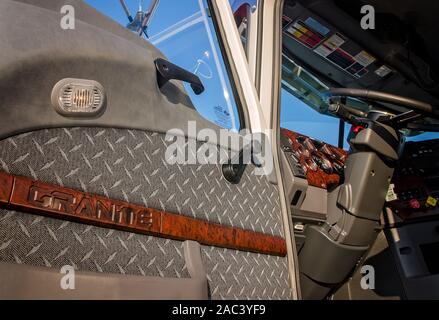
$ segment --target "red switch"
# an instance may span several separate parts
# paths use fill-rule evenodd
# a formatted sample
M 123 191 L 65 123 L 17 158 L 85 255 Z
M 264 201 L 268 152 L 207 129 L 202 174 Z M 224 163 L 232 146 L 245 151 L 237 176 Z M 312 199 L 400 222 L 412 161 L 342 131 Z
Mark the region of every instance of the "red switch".
M 421 206 L 420 202 L 416 199 L 411 199 L 409 203 L 411 208 L 414 209 L 419 209 Z

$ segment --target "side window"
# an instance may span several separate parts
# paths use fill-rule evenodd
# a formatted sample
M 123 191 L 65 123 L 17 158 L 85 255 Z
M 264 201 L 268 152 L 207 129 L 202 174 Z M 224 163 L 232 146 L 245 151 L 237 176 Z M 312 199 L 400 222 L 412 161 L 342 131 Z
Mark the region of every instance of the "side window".
M 144 38 L 164 53 L 169 61 L 198 75 L 206 90 L 200 95 L 195 95 L 189 85 L 185 84 L 186 90 L 198 112 L 205 118 L 224 128 L 234 131 L 239 131 L 241 127 L 237 105 L 232 87 L 221 51 L 210 12 L 207 0 L 186 0 L 182 1 L 168 0 L 151 0 L 147 1 L 137 0 L 125 0 L 128 11 L 135 17 L 135 12 L 148 12 L 148 4 L 151 11 Z M 117 8 L 112 6 L 108 6 L 107 1 L 97 0 L 85 0 L 87 2 L 125 26 L 129 20 L 123 15 L 122 7 Z

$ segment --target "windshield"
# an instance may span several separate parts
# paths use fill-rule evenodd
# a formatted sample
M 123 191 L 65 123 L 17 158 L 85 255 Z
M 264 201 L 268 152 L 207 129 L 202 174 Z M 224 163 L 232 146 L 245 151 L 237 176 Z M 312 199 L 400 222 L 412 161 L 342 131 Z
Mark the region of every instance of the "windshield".
M 305 69 L 297 64 L 290 58 L 284 52 L 282 56 L 282 86 L 281 99 L 282 103 L 281 114 L 281 127 L 287 129 L 301 133 L 315 139 L 323 141 L 333 145 L 342 147 L 347 150 L 349 147 L 347 140 L 348 135 L 351 125 L 340 122 L 340 120 L 328 112 L 328 100 L 326 94 L 330 87 L 320 80 Z M 349 99 L 351 104 L 355 105 L 362 110 L 366 110 L 368 105 L 357 100 L 353 99 Z M 340 139 L 339 134 L 342 134 L 343 146 L 339 145 Z
M 300 66 L 284 52 L 282 56 L 282 93 L 283 107 L 281 113 L 281 127 L 298 131 L 311 137 L 336 145 L 339 138 L 334 135 L 328 134 L 328 132 L 339 132 L 340 122 L 329 112 L 328 111 L 329 107 L 327 93 L 330 87 L 316 77 L 304 68 Z M 409 109 L 396 105 L 387 103 L 368 102 L 348 97 L 346 100 L 346 105 L 366 113 L 373 112 L 379 112 L 385 114 L 397 114 L 409 111 Z M 426 132 L 406 129 L 402 131 L 407 138 L 407 141 L 421 141 L 439 138 L 439 132 Z M 439 126 L 438 120 L 429 118 L 425 118 L 419 123 L 430 124 Z M 346 123 L 343 132 L 345 139 L 350 128 Z M 346 138 L 343 147 L 348 148 Z

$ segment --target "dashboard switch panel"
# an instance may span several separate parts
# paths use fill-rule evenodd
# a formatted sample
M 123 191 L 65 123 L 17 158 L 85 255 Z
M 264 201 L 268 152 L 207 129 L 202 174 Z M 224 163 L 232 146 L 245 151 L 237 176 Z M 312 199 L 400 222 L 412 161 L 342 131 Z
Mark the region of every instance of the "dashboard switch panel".
M 344 150 L 286 129 L 281 129 L 281 141 L 282 149 L 285 153 L 290 164 L 294 176 L 307 179 L 309 184 L 316 187 L 326 189 L 334 188 L 343 182 L 344 176 L 344 168 L 348 153 Z

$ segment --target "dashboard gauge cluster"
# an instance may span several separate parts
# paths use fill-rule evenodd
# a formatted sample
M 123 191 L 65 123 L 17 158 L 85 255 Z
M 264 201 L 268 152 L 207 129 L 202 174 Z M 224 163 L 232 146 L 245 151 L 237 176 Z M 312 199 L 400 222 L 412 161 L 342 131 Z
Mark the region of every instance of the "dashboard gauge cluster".
M 348 153 L 344 150 L 289 130 L 285 129 L 281 129 L 281 141 L 282 147 L 291 165 L 293 172 L 296 177 L 307 178 L 309 185 L 325 189 L 329 189 L 337 186 L 344 180 L 344 168 Z

